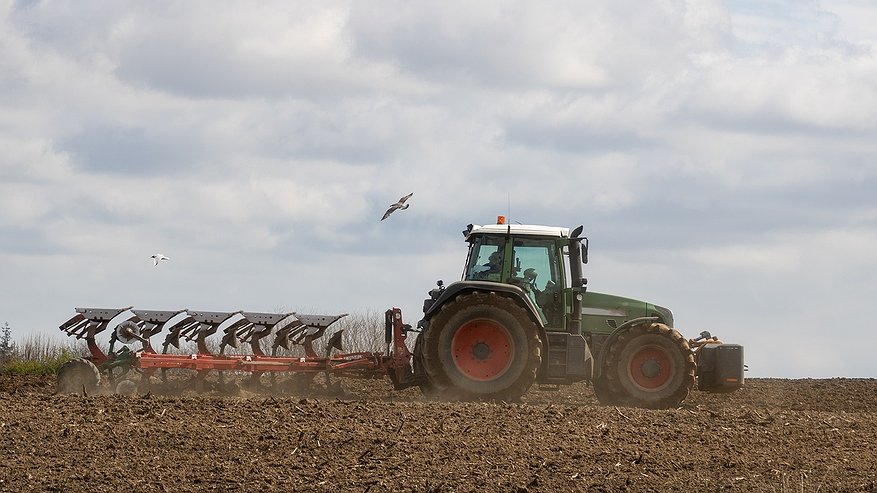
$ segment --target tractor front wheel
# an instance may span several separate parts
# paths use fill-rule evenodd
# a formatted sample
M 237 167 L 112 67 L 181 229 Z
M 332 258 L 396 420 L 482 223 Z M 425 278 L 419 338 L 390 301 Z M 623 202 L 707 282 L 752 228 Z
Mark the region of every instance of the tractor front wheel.
M 618 405 L 620 402 L 619 397 L 612 392 L 607 381 L 605 374 L 603 374 L 593 381 L 592 385 L 596 398 L 601 405 Z
M 648 323 L 633 326 L 619 335 L 610 348 L 604 364 L 599 399 L 604 401 L 645 408 L 672 408 L 678 406 L 688 395 L 695 382 L 695 360 L 688 344 L 679 332 L 661 323 Z
M 461 295 L 444 305 L 432 319 L 423 338 L 423 370 L 429 380 L 427 388 L 447 398 L 514 401 L 519 399 L 534 382 L 541 363 L 542 344 L 536 325 L 525 310 L 510 298 L 491 293 L 475 292 Z

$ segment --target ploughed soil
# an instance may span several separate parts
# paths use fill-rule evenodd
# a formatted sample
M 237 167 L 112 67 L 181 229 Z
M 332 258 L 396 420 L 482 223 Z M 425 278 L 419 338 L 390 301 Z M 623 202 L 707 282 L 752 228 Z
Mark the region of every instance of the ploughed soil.
M 199 491 L 671 491 L 744 491 L 799 492 L 877 491 L 877 379 L 786 380 L 782 379 L 748 379 L 744 388 L 730 395 L 693 393 L 678 410 L 652 410 L 598 406 L 590 386 L 579 384 L 554 390 L 534 387 L 520 403 L 465 403 L 422 400 L 418 390 L 393 391 L 389 381 L 344 380 L 342 393 L 316 389 L 296 395 L 274 396 L 257 392 L 162 395 L 159 391 L 143 395 L 55 395 L 54 378 L 0 375 L 0 491 L 180 492 Z

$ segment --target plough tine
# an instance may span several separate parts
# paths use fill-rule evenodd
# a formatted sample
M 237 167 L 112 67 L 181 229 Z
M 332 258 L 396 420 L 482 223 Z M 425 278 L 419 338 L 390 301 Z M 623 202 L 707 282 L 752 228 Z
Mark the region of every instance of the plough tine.
M 73 317 L 59 327 L 69 335 L 73 335 L 78 339 L 85 339 L 92 357 L 96 364 L 101 364 L 108 358 L 98 346 L 95 340 L 95 336 L 106 329 L 110 321 L 120 314 L 132 308 L 132 306 L 121 308 L 75 308 L 77 315 Z
M 196 336 L 197 332 L 201 325 L 198 321 L 192 318 L 191 322 L 184 328 L 180 331 L 180 335 L 188 342 L 190 342 L 194 340 Z
M 238 348 L 240 344 L 242 335 L 252 328 L 253 324 L 245 319 L 241 319 L 225 328 L 223 337 L 221 341 L 220 350 L 220 354 L 223 354 L 225 347 L 230 346 L 233 348 Z
M 325 315 L 303 314 L 295 313 L 296 318 L 309 327 L 320 328 L 324 329 L 327 328 L 342 318 L 349 316 L 346 313 L 337 315 Z
M 171 345 L 178 349 L 180 348 L 180 338 L 186 330 L 193 326 L 197 326 L 198 322 L 194 320 L 191 316 L 187 316 L 187 317 L 168 327 L 169 331 L 168 335 L 167 335 L 163 344 L 163 352 L 168 353 L 168 347 Z
M 80 313 L 78 313 L 58 327 L 69 336 L 75 336 L 77 339 L 83 337 L 86 328 L 90 322 Z
M 296 319 L 285 326 L 279 329 L 275 335 L 275 339 L 272 345 L 272 355 L 276 355 L 277 349 L 280 347 L 290 351 L 290 337 L 296 330 L 305 326 L 300 320 Z
M 193 338 L 197 338 L 197 345 L 199 353 L 204 354 L 210 354 L 206 346 L 206 338 L 215 333 L 220 325 L 236 315 L 241 314 L 240 310 L 233 312 L 220 312 L 198 311 L 187 310 L 187 314 L 198 322 L 198 326 L 191 335 L 187 336 L 187 340 L 191 341 Z
M 101 328 L 95 331 L 93 335 L 103 331 L 111 320 L 117 316 L 134 307 L 130 306 L 123 308 L 106 309 L 100 308 L 75 308 L 77 314 L 58 327 L 63 331 L 69 335 L 82 338 L 87 336 L 88 328 L 93 326 Z
M 144 337 L 148 337 L 159 333 L 164 330 L 168 322 L 174 317 L 186 311 L 186 309 L 170 311 L 146 310 L 131 310 L 143 323 Z
M 326 351 L 326 355 L 327 359 L 331 354 L 331 351 L 333 348 L 339 351 L 343 351 L 342 346 L 342 337 L 344 329 L 342 329 L 335 332 L 327 342 Z
M 253 327 L 242 341 L 250 343 L 252 352 L 258 355 L 265 355 L 261 349 L 260 340 L 265 337 L 269 336 L 279 325 L 294 315 L 294 313 L 284 313 L 280 314 L 252 312 L 243 312 L 244 317 L 253 324 Z
M 170 311 L 144 310 L 132 310 L 141 322 L 141 335 L 146 341 L 143 346 L 143 350 L 153 351 L 150 340 L 151 336 L 162 332 L 166 327 L 169 321 L 176 316 L 186 311 L 186 309 L 180 309 L 182 310 Z
M 290 335 L 294 337 L 293 342 L 300 344 L 305 348 L 305 352 L 308 357 L 317 357 L 316 353 L 313 348 L 313 341 L 321 337 L 325 332 L 327 328 L 349 314 L 331 315 L 313 315 L 295 314 L 297 319 L 305 325 L 297 329 Z

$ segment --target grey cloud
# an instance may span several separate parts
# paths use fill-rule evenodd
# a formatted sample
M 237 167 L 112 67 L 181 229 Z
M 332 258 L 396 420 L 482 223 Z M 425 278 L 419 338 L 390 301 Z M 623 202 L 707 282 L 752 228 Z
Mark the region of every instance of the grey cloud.
M 298 97 L 322 99 L 357 88 L 356 82 L 334 77 L 317 63 L 311 64 L 283 59 L 272 60 L 235 53 L 233 47 L 214 44 L 212 39 L 194 38 L 175 32 L 172 37 L 160 36 L 134 40 L 122 48 L 115 73 L 123 80 L 134 85 L 152 88 L 193 98 L 286 97 Z M 215 33 L 216 39 L 221 39 L 221 33 Z
M 732 114 L 723 110 L 691 109 L 679 117 L 692 120 L 716 130 L 734 133 L 754 135 L 776 135 L 799 136 L 821 139 L 852 139 L 857 140 L 872 134 L 870 130 L 858 128 L 845 128 L 830 124 L 821 124 L 814 121 L 805 121 L 800 118 L 774 108 L 763 108 L 740 114 Z
M 477 4 L 448 2 L 424 5 L 401 2 L 389 2 L 381 4 L 353 4 L 349 25 L 356 53 L 368 58 L 389 62 L 428 80 L 463 86 L 487 86 L 498 90 L 590 89 L 629 84 L 632 77 L 668 75 L 688 67 L 688 50 L 702 50 L 726 45 L 730 31 L 723 11 L 709 2 L 697 5 L 645 4 L 638 2 L 615 2 L 611 4 L 571 2 L 555 2 L 550 7 L 526 2 L 501 3 L 481 2 Z M 625 25 L 624 40 L 608 26 Z
M 662 182 L 655 181 L 638 206 L 608 213 L 595 218 L 594 228 L 599 231 L 598 237 L 612 252 L 628 252 L 634 256 L 641 249 L 635 238 L 648 238 L 649 247 L 670 250 L 678 248 L 705 247 L 758 241 L 764 234 L 799 233 L 806 231 L 819 231 L 856 226 L 858 214 L 875 208 L 874 190 L 877 185 L 877 175 L 858 177 L 838 166 L 836 174 L 814 182 L 762 187 L 755 176 L 750 183 L 734 188 L 719 186 L 702 177 L 669 176 Z
M 564 125 L 560 124 L 553 125 L 540 122 L 515 121 L 507 123 L 504 134 L 507 144 L 547 149 L 558 152 L 583 155 L 596 154 L 603 154 L 609 152 L 619 152 L 632 153 L 655 146 L 657 143 L 648 138 L 637 135 L 635 132 L 609 128 L 604 126 L 576 123 Z
M 175 134 L 158 129 L 108 124 L 93 124 L 68 137 L 61 139 L 57 143 L 58 150 L 69 153 L 75 165 L 86 172 L 148 176 L 175 174 L 182 172 L 203 155 L 196 139 L 189 135 Z
M 282 158 L 305 160 L 326 160 L 352 164 L 388 162 L 394 154 L 394 141 L 404 129 L 399 128 L 400 122 L 396 121 L 397 115 L 392 111 L 377 109 L 366 100 L 352 100 L 333 103 L 329 108 L 313 103 L 275 106 L 277 111 L 265 115 L 266 120 L 259 125 L 266 130 L 259 138 L 263 152 Z
M 11 23 L 30 42 L 44 48 L 50 48 L 78 56 L 87 55 L 89 49 L 102 49 L 103 37 L 123 19 L 132 13 L 124 2 L 105 4 L 72 1 L 48 2 L 39 0 L 27 1 L 16 0 L 10 7 L 8 18 Z
M 47 231 L 40 229 L 9 226 L 0 227 L 0 255 L 50 255 L 64 252 L 64 249 L 58 245 L 52 240 Z
M 342 39 L 334 40 L 332 36 L 342 34 L 343 8 L 339 8 L 336 15 L 327 15 L 326 4 L 315 7 L 305 3 L 279 2 L 245 6 L 231 4 L 220 10 L 210 3 L 190 3 L 154 2 L 148 5 L 117 3 L 109 6 L 74 3 L 49 4 L 38 2 L 13 8 L 10 17 L 14 26 L 34 45 L 86 61 L 110 64 L 119 79 L 135 87 L 157 90 L 197 99 L 253 97 L 258 99 L 295 97 L 321 99 L 360 92 L 369 93 L 379 89 L 378 83 L 384 75 L 380 68 L 348 61 Z

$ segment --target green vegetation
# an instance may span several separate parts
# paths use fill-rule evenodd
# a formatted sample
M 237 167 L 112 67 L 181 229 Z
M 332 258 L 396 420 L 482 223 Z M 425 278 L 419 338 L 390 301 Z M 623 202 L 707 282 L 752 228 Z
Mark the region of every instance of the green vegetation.
M 23 342 L 15 344 L 11 342 L 11 330 L 6 323 L 0 331 L 0 373 L 13 374 L 46 375 L 53 375 L 67 361 L 87 352 L 84 348 L 72 343 L 63 344 L 44 335 L 32 335 L 26 338 Z
M 72 359 L 73 355 L 65 349 L 57 355 L 49 359 L 40 361 L 28 360 L 12 359 L 7 362 L 0 368 L 0 372 L 9 374 L 46 375 L 54 375 L 63 364 Z

